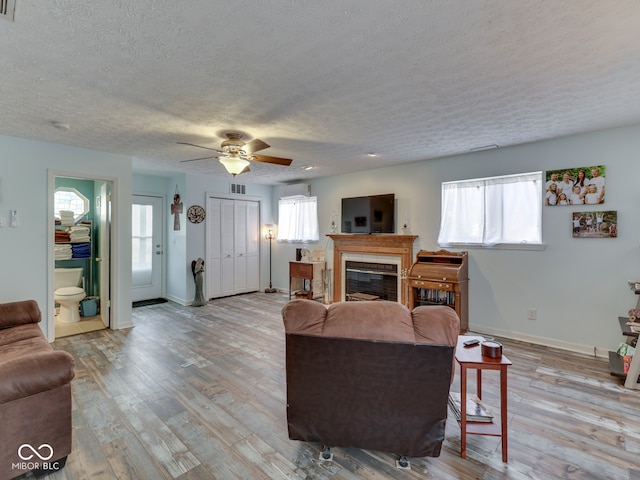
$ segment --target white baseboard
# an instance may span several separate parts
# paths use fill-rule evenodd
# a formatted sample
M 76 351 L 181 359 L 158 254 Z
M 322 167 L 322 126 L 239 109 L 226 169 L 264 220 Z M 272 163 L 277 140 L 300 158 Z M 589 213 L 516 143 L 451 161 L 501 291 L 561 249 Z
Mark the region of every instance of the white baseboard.
M 519 332 L 515 332 L 506 330 L 496 329 L 484 326 L 470 325 L 469 330 L 475 333 L 496 336 L 529 343 L 556 348 L 559 349 L 593 356 L 601 358 L 608 358 L 608 353 L 609 349 L 602 347 L 592 346 L 562 341 L 545 337 L 540 337 Z
M 119 330 L 123 329 L 132 328 L 134 325 L 133 321 L 129 321 L 121 323 L 119 321 L 117 328 L 115 329 Z
M 184 306 L 190 306 L 192 302 L 192 300 L 188 301 L 184 299 L 171 295 L 166 294 L 165 297 L 166 299 Z

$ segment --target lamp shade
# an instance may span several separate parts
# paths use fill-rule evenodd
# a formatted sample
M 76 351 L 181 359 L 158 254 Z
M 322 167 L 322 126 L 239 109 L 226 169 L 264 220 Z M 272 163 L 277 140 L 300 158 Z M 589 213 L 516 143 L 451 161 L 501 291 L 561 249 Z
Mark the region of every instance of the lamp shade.
M 271 240 L 276 238 L 275 235 L 275 229 L 276 225 L 272 224 L 265 224 L 264 227 L 264 235 L 265 239 Z
M 222 157 L 218 159 L 224 166 L 227 171 L 234 176 L 240 174 L 250 163 L 249 161 L 241 158 L 233 157 Z

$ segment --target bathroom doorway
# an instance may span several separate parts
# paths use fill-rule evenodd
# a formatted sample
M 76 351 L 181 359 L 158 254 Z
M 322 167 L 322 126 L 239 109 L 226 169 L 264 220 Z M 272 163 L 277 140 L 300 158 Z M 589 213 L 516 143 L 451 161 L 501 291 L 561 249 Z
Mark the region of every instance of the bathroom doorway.
M 113 186 L 111 181 L 87 178 L 55 176 L 53 194 L 54 242 L 53 289 L 55 338 L 90 332 L 110 327 L 111 218 L 111 194 Z

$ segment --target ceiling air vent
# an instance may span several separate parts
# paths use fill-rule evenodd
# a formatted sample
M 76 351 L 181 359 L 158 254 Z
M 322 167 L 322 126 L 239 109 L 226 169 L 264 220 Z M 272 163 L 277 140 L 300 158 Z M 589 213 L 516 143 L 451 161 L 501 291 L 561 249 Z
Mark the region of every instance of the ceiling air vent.
M 12 21 L 14 20 L 15 8 L 15 0 L 0 0 L 0 17 L 8 19 Z

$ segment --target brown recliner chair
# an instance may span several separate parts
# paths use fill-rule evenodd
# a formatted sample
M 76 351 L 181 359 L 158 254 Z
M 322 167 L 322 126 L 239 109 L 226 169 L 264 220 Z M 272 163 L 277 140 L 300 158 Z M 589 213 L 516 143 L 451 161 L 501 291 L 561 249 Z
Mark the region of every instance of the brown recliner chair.
M 411 312 L 401 304 L 387 301 L 337 303 L 327 307 L 311 300 L 292 300 L 282 310 L 286 334 L 287 419 L 289 439 L 320 443 L 329 447 L 351 447 L 395 453 L 403 457 L 439 456 L 444 437 L 449 389 L 454 373 L 454 351 L 459 331 L 459 319 L 453 310 L 444 306 L 420 306 Z
M 55 351 L 46 339 L 38 325 L 41 319 L 41 313 L 36 301 L 31 300 L 0 304 L 0 479 L 9 479 L 31 470 L 51 471 L 60 469 L 65 463 L 72 445 L 71 380 L 75 374 L 73 357 L 67 352 Z

